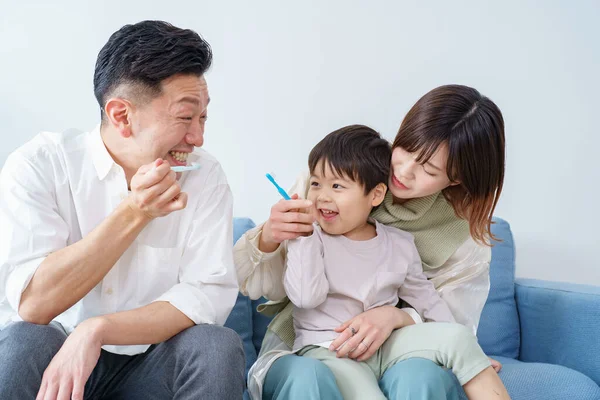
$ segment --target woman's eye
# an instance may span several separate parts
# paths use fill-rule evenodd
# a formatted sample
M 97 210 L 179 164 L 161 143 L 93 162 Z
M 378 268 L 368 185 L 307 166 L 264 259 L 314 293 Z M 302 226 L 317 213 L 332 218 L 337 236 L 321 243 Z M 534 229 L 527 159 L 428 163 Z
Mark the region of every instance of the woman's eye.
M 424 172 L 428 175 L 433 177 L 437 176 L 435 174 L 431 173 L 424 169 Z
M 192 117 L 180 117 L 180 119 L 188 121 L 191 121 L 192 119 Z

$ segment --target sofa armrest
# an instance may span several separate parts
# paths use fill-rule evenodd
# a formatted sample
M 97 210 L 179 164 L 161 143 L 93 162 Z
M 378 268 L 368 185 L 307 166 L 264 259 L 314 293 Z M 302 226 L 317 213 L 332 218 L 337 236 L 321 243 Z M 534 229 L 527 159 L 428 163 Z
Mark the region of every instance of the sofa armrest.
M 521 328 L 521 336 L 520 361 L 541 362 L 562 365 L 584 373 L 600 385 L 600 305 L 600 287 L 526 279 L 517 279 L 515 283 L 515 292 Z

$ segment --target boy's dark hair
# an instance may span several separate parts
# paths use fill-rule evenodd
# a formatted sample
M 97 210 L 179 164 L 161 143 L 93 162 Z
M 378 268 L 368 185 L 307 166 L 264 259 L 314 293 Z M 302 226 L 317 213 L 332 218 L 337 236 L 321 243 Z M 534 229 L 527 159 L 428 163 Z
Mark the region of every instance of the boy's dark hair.
M 122 86 L 126 86 L 127 93 L 139 101 L 145 101 L 153 98 L 161 93 L 161 81 L 177 74 L 190 74 L 201 76 L 208 70 L 212 62 L 212 51 L 209 44 L 194 31 L 187 29 L 182 29 L 162 21 L 143 21 L 132 25 L 126 25 L 111 35 L 108 41 L 99 52 L 95 68 L 94 79 L 94 93 L 102 111 L 108 97 L 114 93 L 116 89 Z
M 345 176 L 361 184 L 367 194 L 380 183 L 388 184 L 391 161 L 391 144 L 374 130 L 364 125 L 350 125 L 337 130 L 329 134 L 312 149 L 309 156 L 309 169 L 312 174 L 315 170 L 319 161 L 323 161 L 322 165 L 323 171 L 327 164 L 334 173 Z

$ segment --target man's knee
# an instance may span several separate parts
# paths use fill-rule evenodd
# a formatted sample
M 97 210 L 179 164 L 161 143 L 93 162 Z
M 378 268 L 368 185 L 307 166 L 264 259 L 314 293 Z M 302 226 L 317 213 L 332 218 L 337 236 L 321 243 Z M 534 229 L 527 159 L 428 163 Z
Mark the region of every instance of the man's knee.
M 11 359 L 12 362 L 21 359 L 27 360 L 40 359 L 50 361 L 53 356 L 59 351 L 67 337 L 65 333 L 59 328 L 52 325 L 38 325 L 22 321 L 13 323 L 8 326 L 0 332 L 0 352 L 5 360 Z
M 43 373 L 52 359 L 62 346 L 66 338 L 66 334 L 60 329 L 51 325 L 37 325 L 25 322 L 14 322 L 0 332 L 0 353 L 2 357 L 0 364 L 0 398 L 33 398 L 39 389 Z
M 245 369 L 245 357 L 242 343 L 238 334 L 230 328 L 212 325 L 206 325 L 199 329 L 200 335 L 204 337 L 207 342 L 206 346 L 212 351 L 212 357 L 217 368 L 234 368 L 239 371 L 241 371 L 243 376 Z
M 235 368 L 243 373 L 245 366 L 245 357 L 241 340 L 236 332 L 228 328 L 214 325 L 202 324 L 188 328 L 171 339 L 167 342 L 176 347 L 175 352 L 181 356 L 193 358 L 210 363 L 217 370 L 221 367 L 230 369 Z

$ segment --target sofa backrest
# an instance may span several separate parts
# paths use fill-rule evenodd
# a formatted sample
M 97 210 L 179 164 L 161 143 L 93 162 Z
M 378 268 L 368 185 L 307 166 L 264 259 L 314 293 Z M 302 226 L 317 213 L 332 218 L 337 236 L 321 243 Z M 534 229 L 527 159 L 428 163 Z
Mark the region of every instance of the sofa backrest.
M 514 282 L 515 276 L 515 250 L 513 236 L 508 222 L 499 218 L 495 218 L 492 227 L 492 234 L 502 241 L 495 241 L 492 250 L 492 260 L 490 266 L 490 278 L 491 284 L 489 296 L 483 310 L 477 334 L 481 346 L 487 355 L 503 356 L 511 358 L 518 358 L 520 346 L 520 329 L 515 296 Z

